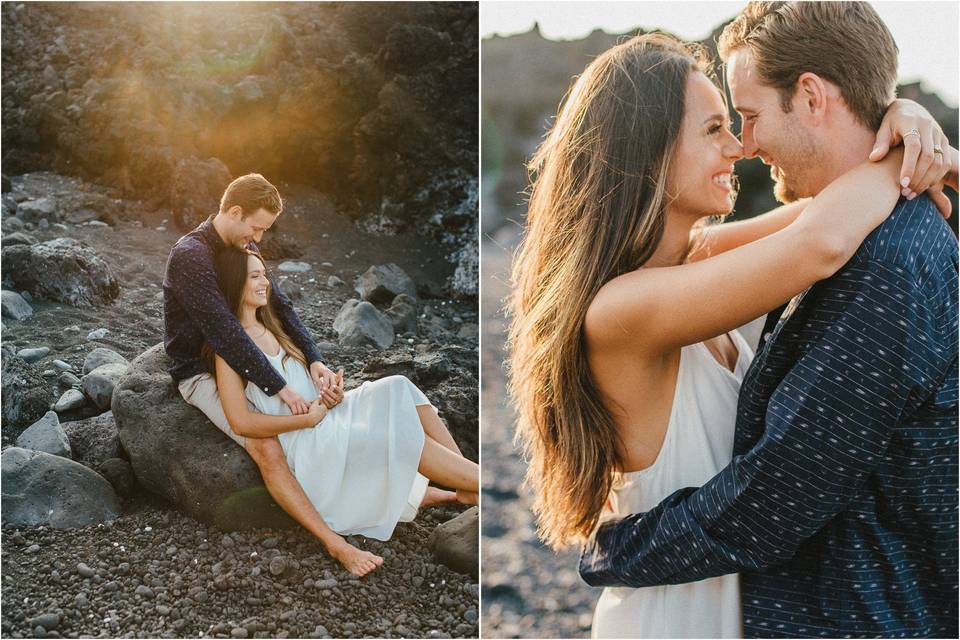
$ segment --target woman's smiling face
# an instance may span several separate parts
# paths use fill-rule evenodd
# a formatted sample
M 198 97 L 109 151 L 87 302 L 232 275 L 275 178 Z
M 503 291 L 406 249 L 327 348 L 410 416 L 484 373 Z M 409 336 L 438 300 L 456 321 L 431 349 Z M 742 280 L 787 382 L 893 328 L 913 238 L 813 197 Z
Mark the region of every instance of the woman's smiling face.
M 270 287 L 264 263 L 254 255 L 249 255 L 247 259 L 247 276 L 243 294 L 243 304 L 250 307 L 258 308 L 266 305 L 269 299 Z
M 667 210 L 697 217 L 729 214 L 734 202 L 734 162 L 742 157 L 742 147 L 730 129 L 729 114 L 720 92 L 707 76 L 696 70 L 691 70 L 686 83 L 683 120 L 670 167 L 668 181 L 668 194 L 674 198 Z

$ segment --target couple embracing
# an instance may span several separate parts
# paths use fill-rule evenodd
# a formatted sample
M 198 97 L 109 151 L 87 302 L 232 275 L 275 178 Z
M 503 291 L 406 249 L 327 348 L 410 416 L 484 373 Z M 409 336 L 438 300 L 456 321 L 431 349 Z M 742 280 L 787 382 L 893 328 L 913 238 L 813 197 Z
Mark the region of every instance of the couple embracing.
M 957 188 L 957 154 L 929 115 L 909 101 L 894 101 L 898 48 L 872 7 L 858 2 L 752 2 L 725 29 L 718 43 L 735 110 L 742 116 L 741 140 L 733 136 L 723 95 L 700 49 L 654 33 L 624 42 L 596 58 L 575 82 L 533 163 L 527 232 L 514 261 L 510 374 L 541 534 L 550 545 L 583 544 L 579 573 L 590 585 L 606 587 L 593 614 L 595 637 L 957 637 L 957 240 L 943 219 L 950 211 L 942 186 Z M 705 219 L 731 213 L 735 194 L 734 163 L 757 155 L 770 167 L 780 208 L 749 220 L 710 227 Z M 769 313 L 768 325 L 757 349 L 736 328 Z
M 449 500 L 477 504 L 479 466 L 464 457 L 427 397 L 404 376 L 390 376 L 345 392 L 342 371 L 332 372 L 288 299 L 276 286 L 256 245 L 282 212 L 283 203 L 276 188 L 260 174 L 249 174 L 232 181 L 223 194 L 218 212 L 177 242 L 169 255 L 163 285 L 164 301 L 165 349 L 172 362 L 170 371 L 185 401 L 196 407 L 253 458 L 274 501 L 323 543 L 326 550 L 350 572 L 362 576 L 382 565 L 383 558 L 353 546 L 342 536 L 356 534 L 383 540 L 390 538 L 397 523 L 413 520 L 419 507 Z M 430 480 L 456 491 L 445 491 L 427 485 Z

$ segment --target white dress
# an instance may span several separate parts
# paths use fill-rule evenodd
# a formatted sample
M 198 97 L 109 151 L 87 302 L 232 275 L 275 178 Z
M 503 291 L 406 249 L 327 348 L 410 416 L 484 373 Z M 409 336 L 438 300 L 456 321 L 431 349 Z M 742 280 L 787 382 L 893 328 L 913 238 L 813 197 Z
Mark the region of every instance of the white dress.
M 426 491 L 428 480 L 417 472 L 425 438 L 416 407 L 430 404 L 425 395 L 404 376 L 388 376 L 346 392 L 343 401 L 328 412 L 325 418 L 315 427 L 279 434 L 278 439 L 285 453 L 289 468 L 318 512 L 332 529 L 342 535 L 357 534 L 380 540 L 389 540 L 397 523 L 413 520 Z M 318 395 L 307 369 L 292 357 L 283 362 L 283 349 L 277 356 L 266 355 L 273 366 L 293 389 L 310 402 Z M 274 415 L 290 415 L 290 410 L 278 396 L 268 396 L 251 382 L 246 388 L 246 395 L 260 413 Z
M 676 490 L 703 485 L 727 465 L 732 457 L 737 401 L 741 382 L 753 356 L 752 349 L 736 330 L 730 334 L 739 352 L 733 373 L 721 365 L 702 342 L 682 348 L 673 404 L 663 445 L 654 463 L 643 470 L 623 474 L 611 494 L 614 518 L 649 511 Z M 595 610 L 592 631 L 594 638 L 742 638 L 742 618 L 738 575 L 731 574 L 690 583 L 642 588 L 604 588 Z

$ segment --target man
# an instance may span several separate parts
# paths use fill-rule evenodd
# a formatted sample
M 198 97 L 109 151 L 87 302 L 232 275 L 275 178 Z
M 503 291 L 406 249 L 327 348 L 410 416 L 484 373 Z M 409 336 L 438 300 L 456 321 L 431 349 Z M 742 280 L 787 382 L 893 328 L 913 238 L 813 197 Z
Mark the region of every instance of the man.
M 744 378 L 739 401 L 733 462 L 701 488 L 677 490 L 652 511 L 602 525 L 581 558 L 580 573 L 590 585 L 639 587 L 687 582 L 741 571 L 744 636 L 922 636 L 957 637 L 957 319 L 957 242 L 930 199 L 908 192 L 884 223 L 867 238 L 853 259 L 831 278 L 816 284 L 791 303 Z M 870 155 L 877 128 L 896 84 L 896 44 L 875 12 L 865 3 L 774 3 L 750 3 L 725 30 L 719 41 L 736 110 L 743 116 L 743 152 L 771 165 L 778 198 L 788 200 L 813 195 Z M 951 155 L 950 185 L 956 190 L 956 150 L 938 147 L 917 173 Z M 908 154 L 919 142 L 907 134 Z
M 259 174 L 249 174 L 232 181 L 223 194 L 218 213 L 178 240 L 169 254 L 163 283 L 164 301 L 165 349 L 172 362 L 170 372 L 185 400 L 202 411 L 222 431 L 245 449 L 258 466 L 269 493 L 283 509 L 325 543 L 329 538 L 339 545 L 288 468 L 285 455 L 277 438 L 244 438 L 234 433 L 227 421 L 220 403 L 215 379 L 207 372 L 199 354 L 205 341 L 236 371 L 270 395 L 278 395 L 295 415 L 308 412 L 308 400 L 289 387 L 250 338 L 229 308 L 219 287 L 214 266 L 214 254 L 228 246 L 257 250 L 256 245 L 282 212 L 282 201 L 276 187 Z M 321 354 L 287 298 L 271 279 L 271 300 L 288 333 L 310 362 L 310 373 L 328 408 L 338 397 L 337 376 L 323 364 Z

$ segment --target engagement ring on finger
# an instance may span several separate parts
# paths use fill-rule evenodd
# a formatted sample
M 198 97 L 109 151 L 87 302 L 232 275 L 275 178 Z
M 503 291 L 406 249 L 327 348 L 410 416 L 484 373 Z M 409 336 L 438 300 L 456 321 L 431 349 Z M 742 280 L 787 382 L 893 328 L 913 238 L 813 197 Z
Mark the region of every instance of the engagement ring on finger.
M 902 137 L 906 138 L 908 136 L 913 135 L 917 135 L 915 136 L 920 137 L 920 132 L 915 128 L 914 128 L 909 131 Z
M 933 153 L 943 155 L 943 151 L 942 147 L 938 146 L 934 146 L 933 149 Z

